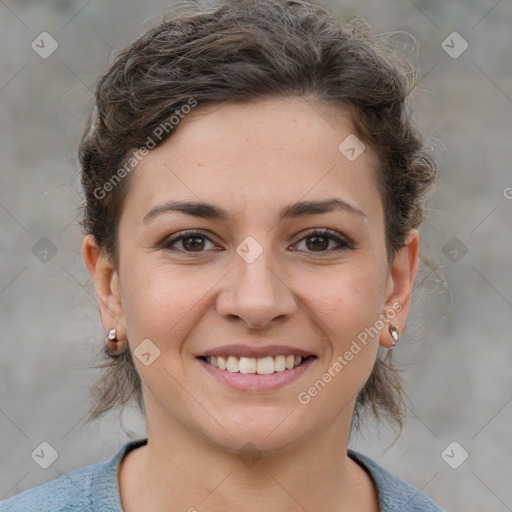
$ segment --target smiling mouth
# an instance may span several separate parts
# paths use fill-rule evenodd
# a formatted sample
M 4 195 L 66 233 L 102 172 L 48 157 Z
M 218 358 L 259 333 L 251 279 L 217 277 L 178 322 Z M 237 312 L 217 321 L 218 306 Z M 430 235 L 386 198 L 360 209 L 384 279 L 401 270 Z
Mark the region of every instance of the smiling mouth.
M 301 365 L 306 361 L 317 357 L 312 355 L 305 357 L 290 355 L 280 355 L 272 357 L 270 356 L 259 358 L 228 356 L 203 356 L 199 358 L 211 366 L 217 369 L 232 373 L 267 375 L 274 373 L 278 373 L 293 369 Z

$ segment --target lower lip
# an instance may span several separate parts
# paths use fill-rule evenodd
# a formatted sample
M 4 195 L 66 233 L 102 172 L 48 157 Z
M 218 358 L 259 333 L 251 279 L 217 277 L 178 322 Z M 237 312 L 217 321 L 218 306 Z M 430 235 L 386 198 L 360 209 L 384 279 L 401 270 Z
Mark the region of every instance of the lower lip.
M 197 360 L 202 364 L 203 368 L 219 381 L 228 386 L 235 389 L 245 391 L 270 391 L 278 389 L 300 378 L 310 367 L 315 362 L 316 358 L 311 357 L 298 366 L 292 369 L 265 375 L 253 374 L 234 373 L 216 368 L 201 359 Z

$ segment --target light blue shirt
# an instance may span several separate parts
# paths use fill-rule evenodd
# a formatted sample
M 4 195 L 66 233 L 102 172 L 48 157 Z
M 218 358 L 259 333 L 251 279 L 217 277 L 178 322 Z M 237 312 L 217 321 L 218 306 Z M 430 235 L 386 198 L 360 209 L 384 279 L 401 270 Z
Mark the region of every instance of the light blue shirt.
M 126 443 L 111 460 L 85 466 L 65 474 L 56 479 L 20 493 L 0 503 L 0 512 L 123 512 L 120 499 L 117 475 L 120 462 L 123 456 L 131 450 L 148 443 L 146 438 Z M 368 457 L 349 449 L 349 456 L 358 463 L 369 473 L 377 487 L 381 512 L 445 512 L 425 494 L 408 483 L 392 475 Z

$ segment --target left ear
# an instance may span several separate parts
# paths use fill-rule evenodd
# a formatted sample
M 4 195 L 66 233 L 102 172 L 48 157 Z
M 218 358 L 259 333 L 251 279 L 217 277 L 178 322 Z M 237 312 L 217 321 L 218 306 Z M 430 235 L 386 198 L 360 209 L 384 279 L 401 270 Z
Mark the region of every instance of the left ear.
M 417 273 L 419 264 L 419 249 L 420 243 L 418 230 L 412 229 L 406 233 L 405 240 L 405 245 L 396 252 L 389 273 L 386 285 L 386 294 L 383 315 L 390 320 L 382 330 L 380 336 L 380 344 L 389 349 L 394 346 L 394 341 L 389 331 L 389 327 L 392 323 L 397 329 L 400 337 L 404 331 L 410 307 L 412 290 Z

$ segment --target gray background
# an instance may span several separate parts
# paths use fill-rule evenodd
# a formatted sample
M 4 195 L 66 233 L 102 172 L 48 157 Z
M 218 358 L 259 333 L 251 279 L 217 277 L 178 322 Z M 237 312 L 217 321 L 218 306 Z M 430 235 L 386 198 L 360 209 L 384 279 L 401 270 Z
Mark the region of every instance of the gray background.
M 422 269 L 407 332 L 396 351 L 402 363 L 411 407 L 406 426 L 397 442 L 390 428 L 369 425 L 351 446 L 371 456 L 394 473 L 425 491 L 450 511 L 512 511 L 511 463 L 512 375 L 511 316 L 512 311 L 511 232 L 512 205 L 511 138 L 512 95 L 512 3 L 508 0 L 409 1 L 399 0 L 324 1 L 333 12 L 366 16 L 377 32 L 407 31 L 420 41 L 420 83 L 415 94 L 415 119 L 424 136 L 430 139 L 440 167 L 440 183 L 423 230 L 424 254 L 433 260 L 438 270 Z M 0 0 L 0 102 L 1 106 L 0 171 L 0 500 L 76 468 L 112 457 L 122 442 L 145 435 L 143 420 L 134 409 L 85 425 L 89 403 L 88 388 L 98 373 L 89 367 L 103 337 L 93 288 L 81 258 L 81 234 L 76 222 L 80 198 L 76 159 L 77 142 L 91 103 L 91 86 L 115 53 L 160 18 L 169 2 L 58 0 L 44 2 Z M 30 46 L 42 31 L 48 31 L 60 46 L 48 59 L 42 59 Z M 44 440 L 58 451 L 58 459 L 45 471 L 30 456 Z M 451 58 L 441 43 L 456 30 L 470 45 L 458 58 Z M 443 460 L 442 453 L 454 440 L 468 452 L 469 458 L 456 469 L 451 469 L 462 453 L 458 446 Z M 460 42 L 447 43 L 459 50 Z

